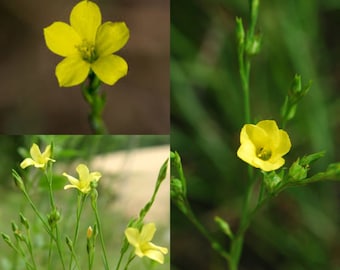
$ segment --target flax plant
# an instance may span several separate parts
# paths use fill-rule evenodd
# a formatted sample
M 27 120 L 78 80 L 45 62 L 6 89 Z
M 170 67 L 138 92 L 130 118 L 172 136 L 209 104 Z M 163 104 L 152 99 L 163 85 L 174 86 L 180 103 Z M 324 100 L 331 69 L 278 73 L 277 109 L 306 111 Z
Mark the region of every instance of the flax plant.
M 42 175 L 42 180 L 47 181 L 48 192 L 44 194 L 49 203 L 48 215 L 31 195 L 31 190 L 26 186 L 27 180 L 14 169 L 12 174 L 16 185 L 40 222 L 40 229 L 44 230 L 49 240 L 48 248 L 44 250 L 35 247 L 32 237 L 36 232 L 32 232 L 29 218 L 20 212 L 19 216 L 21 225 L 20 227 L 13 220 L 11 224 L 14 240 L 7 234 L 1 233 L 3 239 L 14 252 L 18 258 L 22 259 L 27 270 L 50 269 L 84 269 L 84 263 L 81 259 L 86 248 L 79 247 L 79 238 L 86 239 L 87 265 L 89 270 L 96 269 L 95 259 L 97 254 L 101 256 L 103 269 L 108 270 L 113 269 L 119 270 L 121 264 L 125 263 L 125 270 L 129 269 L 131 262 L 137 257 L 146 257 L 160 264 L 164 264 L 164 255 L 168 252 L 167 248 L 158 246 L 151 242 L 156 230 L 156 224 L 152 222 L 144 225 L 144 219 L 154 203 L 158 191 L 166 176 L 168 159 L 162 166 L 156 182 L 154 191 L 150 199 L 141 209 L 138 217 L 131 218 L 125 230 L 121 232 L 123 239 L 119 259 L 110 255 L 104 234 L 103 219 L 101 218 L 98 203 L 99 195 L 97 190 L 102 174 L 97 171 L 91 171 L 87 165 L 81 162 L 76 168 L 78 178 L 64 172 L 61 177 L 68 181 L 64 186 L 64 192 L 77 196 L 76 205 L 67 205 L 74 213 L 73 231 L 69 234 L 62 225 L 65 218 L 62 214 L 63 210 L 59 208 L 53 188 L 53 181 L 57 178 L 52 165 L 57 161 L 53 158 L 53 142 L 46 147 L 45 151 L 41 151 L 37 144 L 33 144 L 30 150 L 30 157 L 25 158 L 20 164 L 21 168 L 27 170 L 30 166 L 34 170 L 38 170 Z M 88 226 L 86 233 L 80 231 L 81 225 L 84 221 L 88 222 L 88 218 L 83 217 L 87 199 L 89 200 L 90 208 L 94 221 L 93 225 Z M 96 249 L 98 237 L 100 249 Z M 128 258 L 124 256 L 130 251 Z M 105 218 L 106 223 L 111 219 Z M 117 264 L 114 268 L 110 264 Z M 38 174 L 33 175 L 39 178 Z
M 271 119 L 264 119 L 254 123 L 250 101 L 250 95 L 255 94 L 251 88 L 250 79 L 252 60 L 261 50 L 262 35 L 257 32 L 257 21 L 259 14 L 260 0 L 249 0 L 250 7 L 248 29 L 244 27 L 242 18 L 236 17 L 236 28 L 237 56 L 243 100 L 243 108 L 244 122 L 240 132 L 240 145 L 235 155 L 248 164 L 247 169 L 247 180 L 243 198 L 243 205 L 240 214 L 238 227 L 231 227 L 226 219 L 216 215 L 214 221 L 227 240 L 220 239 L 205 226 L 196 215 L 192 208 L 187 192 L 187 184 L 190 179 L 186 179 L 182 165 L 180 154 L 175 151 L 171 153 L 171 197 L 173 202 L 183 214 L 209 242 L 211 247 L 223 259 L 230 270 L 238 270 L 241 259 L 245 235 L 255 214 L 266 204 L 288 187 L 304 185 L 319 181 L 332 180 L 340 180 L 340 163 L 331 163 L 326 170 L 310 176 L 308 172 L 312 163 L 324 156 L 324 151 L 300 157 L 289 166 L 286 162 L 284 156 L 289 154 L 294 145 L 287 131 L 278 127 L 285 128 L 288 122 L 294 118 L 297 110 L 297 105 L 308 92 L 311 86 L 310 82 L 303 87 L 301 75 L 295 75 L 280 112 L 282 117 L 278 121 Z

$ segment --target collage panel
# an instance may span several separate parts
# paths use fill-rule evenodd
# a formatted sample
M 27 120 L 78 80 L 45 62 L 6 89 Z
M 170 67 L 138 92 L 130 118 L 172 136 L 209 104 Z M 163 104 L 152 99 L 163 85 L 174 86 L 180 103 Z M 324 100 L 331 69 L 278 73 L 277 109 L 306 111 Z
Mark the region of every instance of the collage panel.
M 338 69 L 340 41 L 336 30 L 339 23 L 339 5 L 332 1 L 246 1 L 231 0 L 187 1 L 171 0 L 171 105 L 171 269 L 178 270 L 194 269 L 199 270 L 234 270 L 339 269 L 340 202 L 339 101 L 339 74 Z
M 0 69 L 2 88 L 7 93 L 0 96 L 0 133 L 5 134 L 139 134 L 170 134 L 169 68 L 170 20 L 169 0 L 156 1 L 152 0 L 81 1 L 77 0 L 44 1 L 40 0 L 28 1 L 14 0 L 12 1 L 0 1 L 0 20 L 1 36 L 0 45 L 3 52 L 0 62 Z
M 0 135 L 2 154 L 0 158 L 2 166 L 0 195 L 2 199 L 0 207 L 0 230 L 2 238 L 0 242 L 0 268 L 5 270 L 16 269 L 141 269 L 170 269 L 170 201 L 168 160 L 170 147 L 168 135 L 35 135 L 10 136 Z

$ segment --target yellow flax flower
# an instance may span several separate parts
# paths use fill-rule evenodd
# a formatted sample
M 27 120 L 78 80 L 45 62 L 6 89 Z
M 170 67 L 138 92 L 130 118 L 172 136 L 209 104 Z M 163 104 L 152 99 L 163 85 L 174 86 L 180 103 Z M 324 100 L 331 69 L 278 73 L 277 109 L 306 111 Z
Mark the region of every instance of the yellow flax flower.
M 42 154 L 37 144 L 34 143 L 30 149 L 30 152 L 31 158 L 27 158 L 22 161 L 20 165 L 20 167 L 24 169 L 29 166 L 33 166 L 37 168 L 45 169 L 49 161 L 54 162 L 56 161 L 50 158 L 51 154 L 51 145 L 48 145 L 45 149 L 43 153 Z
M 71 184 L 67 185 L 64 186 L 64 189 L 76 188 L 80 191 L 85 194 L 89 192 L 91 189 L 91 182 L 98 182 L 102 175 L 98 172 L 92 172 L 90 173 L 88 168 L 87 166 L 83 164 L 79 164 L 76 169 L 77 172 L 79 176 L 79 179 L 76 178 L 67 174 L 68 173 L 63 173 L 64 177 L 65 175 Z
M 135 249 L 135 254 L 140 257 L 146 256 L 153 260 L 157 261 L 158 263 L 163 264 L 164 262 L 164 258 L 163 254 L 167 254 L 168 252 L 167 248 L 158 246 L 150 242 L 152 239 L 156 230 L 155 223 L 148 223 L 143 226 L 140 233 L 138 229 L 130 227 L 125 230 L 125 235 L 128 241 Z
M 237 152 L 238 157 L 247 163 L 254 167 L 262 169 L 264 171 L 272 171 L 282 167 L 285 161 L 282 157 L 283 156 L 290 151 L 291 145 L 289 135 L 283 130 L 279 128 L 274 120 L 264 120 L 259 122 L 255 125 L 249 124 L 244 125 L 241 131 L 240 138 L 241 145 Z
M 60 86 L 68 87 L 80 84 L 85 81 L 91 69 L 103 83 L 112 85 L 119 79 L 127 74 L 128 66 L 125 60 L 119 56 L 113 54 L 122 48 L 127 42 L 129 38 L 129 30 L 124 22 L 116 22 L 114 23 L 109 21 L 101 24 L 102 20 L 100 9 L 94 2 L 88 1 L 80 1 L 72 10 L 70 16 L 70 25 L 58 21 L 43 29 L 46 45 L 52 52 L 65 58 L 56 67 L 56 75 Z

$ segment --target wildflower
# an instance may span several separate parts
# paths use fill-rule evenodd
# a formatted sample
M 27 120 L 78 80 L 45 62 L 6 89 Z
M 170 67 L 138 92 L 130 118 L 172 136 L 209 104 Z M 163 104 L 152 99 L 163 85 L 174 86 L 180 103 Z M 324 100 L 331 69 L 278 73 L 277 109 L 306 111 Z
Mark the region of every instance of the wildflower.
M 291 145 L 290 139 L 287 133 L 283 130 L 279 128 L 274 120 L 264 120 L 259 122 L 255 125 L 249 124 L 244 125 L 241 131 L 240 138 L 241 145 L 237 152 L 238 157 L 252 166 L 263 170 L 264 171 L 272 171 L 282 167 L 285 162 L 285 160 L 281 157 L 290 151 Z
M 94 2 L 88 1 L 80 1 L 72 10 L 70 16 L 70 25 L 63 22 L 55 22 L 44 29 L 44 36 L 47 47 L 55 54 L 65 57 L 56 67 L 56 75 L 60 86 L 68 87 L 80 84 L 85 81 L 90 71 L 94 72 L 100 80 L 107 84 L 112 85 L 119 79 L 127 74 L 128 66 L 125 60 L 119 56 L 112 54 L 121 49 L 127 42 L 129 38 L 129 30 L 124 22 L 116 22 L 114 23 L 109 21 L 101 24 L 102 21 L 100 9 Z
M 86 194 L 91 190 L 91 182 L 98 182 L 102 175 L 98 172 L 92 172 L 90 173 L 88 168 L 87 166 L 83 164 L 79 164 L 76 169 L 77 172 L 79 176 L 79 179 L 74 178 L 76 177 L 71 176 L 66 173 L 63 173 L 64 176 L 68 178 L 68 179 L 71 184 L 67 185 L 64 186 L 64 189 L 76 188 L 77 189 L 83 193 Z
M 125 230 L 125 235 L 128 241 L 131 245 L 135 247 L 135 254 L 140 257 L 146 256 L 153 260 L 157 261 L 158 263 L 163 264 L 164 260 L 163 254 L 167 254 L 168 250 L 166 248 L 158 246 L 150 242 L 152 239 L 156 230 L 155 223 L 148 223 L 143 226 L 140 233 L 138 229 L 130 227 Z
M 50 158 L 51 154 L 51 144 L 46 147 L 44 152 L 42 154 L 37 144 L 34 143 L 30 149 L 30 154 L 32 158 L 27 158 L 22 161 L 20 165 L 20 167 L 24 169 L 29 166 L 33 166 L 37 168 L 45 169 L 49 161 L 54 162 L 56 161 Z

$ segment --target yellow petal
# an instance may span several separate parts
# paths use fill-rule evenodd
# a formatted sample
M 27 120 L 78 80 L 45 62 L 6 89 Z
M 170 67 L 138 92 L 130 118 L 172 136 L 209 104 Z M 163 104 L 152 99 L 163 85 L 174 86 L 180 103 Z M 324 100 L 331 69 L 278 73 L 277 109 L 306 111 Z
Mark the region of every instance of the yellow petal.
M 94 3 L 90 1 L 80 1 L 72 10 L 70 16 L 70 22 L 71 26 L 75 29 L 82 39 L 86 39 L 89 43 L 90 42 L 94 43 L 97 30 L 101 23 L 101 13 L 99 7 Z
M 254 144 L 256 148 L 265 146 L 266 145 L 269 143 L 269 140 L 267 132 L 262 128 L 256 125 L 248 124 L 246 124 L 242 130 L 241 132 L 241 139 L 245 137 L 245 134 L 242 134 L 242 133 L 246 133 L 248 139 Z M 244 142 L 247 139 L 243 139 Z
M 56 68 L 56 75 L 60 86 L 63 87 L 69 87 L 77 85 L 83 82 L 87 78 L 90 68 L 90 64 L 86 62 L 81 59 L 80 55 L 74 55 L 76 56 L 68 57 L 66 58 L 59 63 Z
M 70 175 L 66 174 L 68 173 L 63 173 L 63 177 L 64 175 L 72 185 L 73 186 L 79 186 L 79 180 Z M 66 189 L 66 185 L 64 188 Z
M 96 38 L 96 51 L 99 56 L 109 55 L 117 51 L 123 47 L 127 42 L 129 38 L 129 30 L 124 22 L 118 22 L 114 23 L 110 22 L 106 22 L 99 27 Z
M 281 157 L 274 161 L 272 160 L 265 161 L 258 158 L 254 160 L 254 167 L 262 169 L 264 171 L 272 171 L 278 169 L 284 165 L 285 161 L 285 160 Z
M 237 156 L 244 161 L 253 166 L 255 165 L 253 161 L 255 158 L 256 160 L 256 149 L 254 145 L 249 141 L 242 143 L 237 152 Z
M 130 227 L 125 230 L 125 235 L 128 241 L 131 245 L 136 247 L 138 245 L 139 237 L 139 233 L 138 229 Z
M 150 242 L 149 245 L 152 249 L 158 250 L 164 254 L 167 254 L 168 253 L 168 249 L 164 247 L 158 246 Z
M 159 251 L 158 250 L 148 249 L 150 250 L 146 250 L 144 254 L 146 256 L 153 260 L 157 261 L 158 263 L 163 264 L 164 262 L 164 258 L 163 254 Z
M 95 182 L 99 181 L 99 180 L 101 177 L 102 176 L 101 173 L 97 172 L 92 172 L 91 174 L 90 172 L 90 177 L 91 181 L 97 181 Z
M 88 180 L 89 176 L 89 170 L 87 166 L 83 164 L 79 164 L 76 169 L 77 172 L 79 176 L 80 181 L 90 181 Z
M 277 145 L 273 154 L 273 156 L 276 155 L 282 156 L 289 152 L 290 148 L 291 148 L 291 144 L 289 136 L 284 130 L 279 130 L 279 136 Z
M 147 223 L 149 224 L 145 224 L 142 229 L 140 235 L 140 242 L 143 243 L 151 241 L 153 237 L 155 232 L 156 232 L 156 228 L 154 223 Z
M 91 64 L 91 68 L 101 81 L 109 85 L 113 85 L 115 83 L 121 78 L 127 74 L 128 66 L 125 60 L 122 58 L 116 55 L 106 55 L 108 56 L 100 57 L 98 60 Z
M 31 166 L 35 164 L 35 161 L 30 158 L 28 158 L 24 159 L 20 164 L 20 166 L 23 170 L 24 169 L 29 166 Z
M 56 22 L 51 25 L 45 28 L 44 29 L 44 35 L 46 44 L 49 49 L 56 54 L 65 57 L 77 53 L 76 45 L 80 43 L 81 39 L 75 30 L 69 25 L 65 23 L 61 22 Z
M 41 152 L 37 144 L 34 143 L 30 149 L 30 154 L 31 156 L 34 161 L 39 161 L 41 158 Z
M 275 121 L 273 120 L 262 120 L 255 125 L 259 127 L 260 127 L 266 131 L 268 135 L 269 134 L 272 135 L 272 134 L 276 134 L 278 131 L 279 130 L 277 125 Z

